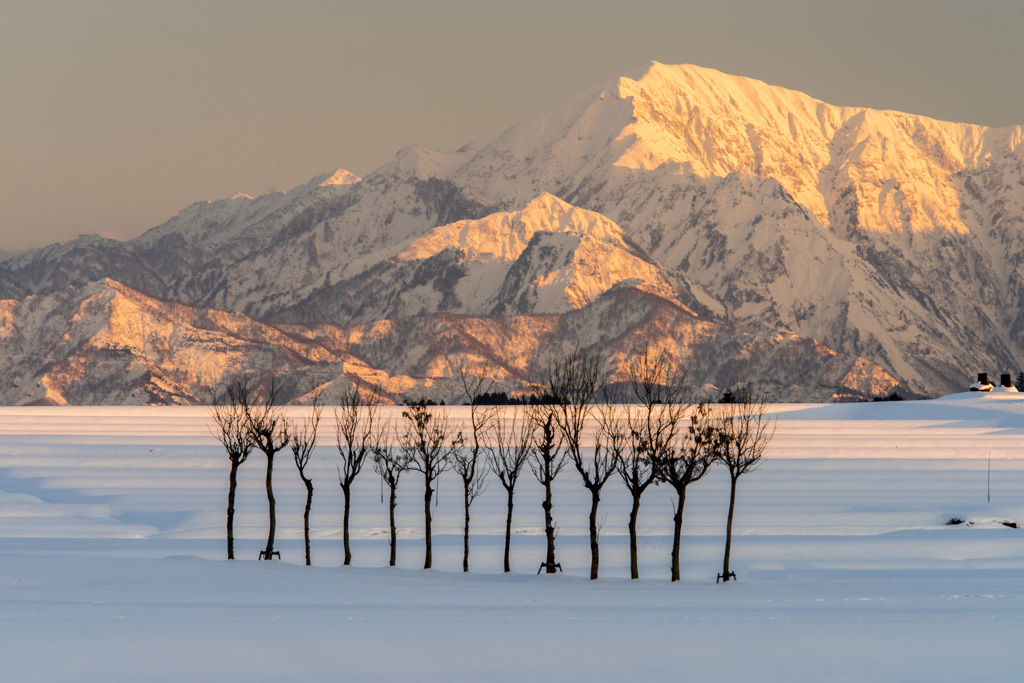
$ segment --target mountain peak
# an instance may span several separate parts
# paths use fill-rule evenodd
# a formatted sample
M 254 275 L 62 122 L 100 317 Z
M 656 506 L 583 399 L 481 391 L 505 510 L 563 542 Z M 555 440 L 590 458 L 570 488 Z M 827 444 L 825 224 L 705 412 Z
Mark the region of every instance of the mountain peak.
M 491 214 L 478 220 L 465 220 L 440 226 L 410 244 L 397 255 L 396 260 L 416 260 L 428 258 L 450 247 L 462 249 L 472 258 L 482 258 L 500 261 L 514 261 L 520 256 L 536 232 L 564 233 L 611 241 L 619 245 L 623 245 L 622 230 L 605 216 L 569 204 L 550 193 L 543 193 L 529 201 L 521 210 Z
M 361 182 L 361 178 L 350 172 L 344 169 L 339 169 L 317 184 L 321 187 L 337 185 L 349 185 Z M 323 177 L 322 175 L 318 180 Z

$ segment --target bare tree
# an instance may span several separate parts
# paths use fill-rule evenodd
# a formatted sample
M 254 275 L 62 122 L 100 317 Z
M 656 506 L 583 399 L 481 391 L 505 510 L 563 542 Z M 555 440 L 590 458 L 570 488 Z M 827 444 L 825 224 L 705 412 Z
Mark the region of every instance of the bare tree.
M 351 565 L 351 555 L 349 526 L 352 486 L 355 478 L 361 471 L 367 458 L 381 449 L 388 430 L 380 415 L 380 397 L 376 392 L 362 393 L 358 385 L 353 387 L 342 396 L 340 406 L 334 410 L 337 445 L 341 463 L 338 469 L 339 484 L 344 497 L 343 528 L 344 565 Z
M 717 459 L 728 471 L 730 478 L 730 499 L 727 522 L 727 532 L 722 574 L 718 578 L 726 582 L 736 578 L 729 565 L 737 483 L 740 476 L 754 470 L 760 465 L 766 449 L 774 435 L 776 423 L 775 419 L 767 417 L 768 405 L 765 395 L 748 387 L 743 387 L 734 392 L 736 403 L 719 405 L 720 416 L 721 442 Z
M 545 490 L 545 498 L 542 506 L 545 514 L 546 558 L 539 569 L 546 569 L 546 573 L 554 573 L 562 568 L 555 560 L 555 539 L 557 534 L 553 516 L 553 507 L 552 484 L 566 463 L 566 453 L 562 450 L 558 429 L 555 421 L 554 406 L 542 405 L 531 406 L 530 417 L 534 426 L 533 432 L 534 437 L 528 462 L 532 473 Z
M 707 421 L 707 406 L 698 406 L 690 415 L 690 424 L 681 436 L 682 443 L 675 449 L 667 450 L 658 460 L 659 478 L 673 488 L 676 493 L 676 500 L 673 506 L 673 537 L 671 571 L 671 581 L 681 580 L 681 534 L 687 487 L 691 484 L 703 478 L 715 460 L 717 450 L 721 442 L 720 435 L 716 427 Z
M 629 432 L 630 440 L 618 464 L 618 472 L 631 497 L 631 506 L 628 524 L 630 544 L 630 570 L 632 579 L 639 579 L 637 529 L 639 508 L 643 493 L 655 482 L 657 471 L 650 457 L 650 449 L 640 433 L 631 427 Z
M 422 402 L 408 405 L 401 415 L 406 419 L 405 428 L 399 436 L 399 443 L 408 460 L 408 469 L 420 472 L 424 477 L 425 553 L 424 569 L 430 569 L 432 565 L 432 541 L 430 505 L 434 491 L 433 482 L 451 467 L 453 453 L 462 447 L 462 433 L 453 431 L 447 410 L 436 409 Z
M 279 388 L 275 378 L 271 378 L 269 386 L 264 388 L 263 397 L 259 399 L 255 397 L 243 404 L 247 432 L 255 447 L 267 456 L 266 487 L 268 500 L 269 520 L 268 540 L 266 549 L 260 552 L 260 559 L 271 559 L 276 554 L 279 558 L 281 553 L 273 551 L 276 528 L 276 505 L 272 485 L 273 464 L 275 454 L 289 445 L 290 439 L 287 421 L 277 403 Z
M 549 394 L 553 399 L 553 414 L 566 452 L 581 476 L 584 485 L 591 494 L 591 507 L 589 521 L 591 560 L 590 579 L 597 579 L 599 567 L 599 546 L 597 516 L 601 489 L 615 471 L 618 460 L 613 449 L 602 448 L 600 442 L 589 460 L 583 457 L 582 439 L 583 433 L 592 411 L 597 394 L 602 387 L 598 357 L 582 353 L 578 348 L 566 358 L 555 363 L 549 371 L 547 385 Z
M 458 362 L 456 368 L 470 406 L 471 427 L 470 440 L 466 447 L 454 451 L 452 467 L 462 480 L 464 496 L 463 561 L 463 572 L 469 572 L 469 548 L 470 508 L 475 499 L 483 493 L 487 485 L 488 455 L 494 450 L 482 441 L 491 424 L 495 421 L 496 411 L 495 406 L 484 406 L 480 404 L 480 399 L 494 383 L 488 378 L 470 376 L 464 362 Z
M 234 534 L 233 530 L 234 506 L 237 484 L 237 473 L 239 466 L 245 462 L 255 447 L 246 428 L 245 415 L 242 405 L 249 403 L 250 386 L 247 379 L 241 377 L 229 385 L 223 396 L 219 396 L 214 392 L 210 412 L 216 427 L 212 432 L 225 449 L 231 464 L 227 508 L 227 559 L 234 560 Z
M 636 440 L 643 445 L 654 467 L 657 482 L 667 483 L 676 493 L 674 508 L 674 530 L 671 573 L 673 582 L 681 579 L 680 558 L 681 533 L 687 486 L 704 476 L 713 460 L 714 452 L 708 450 L 714 433 L 706 434 L 706 409 L 701 408 L 691 413 L 685 390 L 684 373 L 677 363 L 664 351 L 656 352 L 647 347 L 634 354 L 626 369 L 634 398 L 639 404 L 631 420 L 631 433 L 637 434 Z
M 720 440 L 720 434 L 715 424 L 709 420 L 707 406 L 702 405 L 689 412 L 689 424 L 684 431 L 680 428 L 679 442 L 664 450 L 656 459 L 659 479 L 672 487 L 676 494 L 673 521 L 674 521 L 671 569 L 671 581 L 679 581 L 681 577 L 680 551 L 681 547 L 681 534 L 687 487 L 702 478 L 715 460 Z
M 638 515 L 642 496 L 659 475 L 657 463 L 666 458 L 678 431 L 680 413 L 677 398 L 666 388 L 668 360 L 664 353 L 658 354 L 646 347 L 631 355 L 626 367 L 627 379 L 632 394 L 629 401 L 635 405 L 625 408 L 629 435 L 629 444 L 619 462 L 619 473 L 631 496 L 632 501 L 629 522 L 631 579 L 639 579 L 638 562 L 637 531 Z
M 401 474 L 409 468 L 409 460 L 404 450 L 392 448 L 388 444 L 392 426 L 390 420 L 383 420 L 375 432 L 380 436 L 375 441 L 371 454 L 372 466 L 389 490 L 389 523 L 390 553 L 389 566 L 396 566 L 396 558 L 397 533 L 395 519 L 395 512 L 397 500 L 397 489 Z
M 507 511 L 504 553 L 504 572 L 510 572 L 510 546 L 515 487 L 529 456 L 536 426 L 535 422 L 524 415 L 519 406 L 512 406 L 510 419 L 508 412 L 494 421 L 493 425 L 495 446 L 491 453 L 491 468 L 501 483 L 507 494 Z
M 296 426 L 290 440 L 290 444 L 296 466 L 307 491 L 307 495 L 304 513 L 304 526 L 305 560 L 306 566 L 311 566 L 310 533 L 309 521 L 314 488 L 311 479 L 305 475 L 305 469 L 316 446 L 318 426 L 321 418 L 323 407 L 320 403 L 321 391 L 318 389 L 313 392 L 312 411 L 310 415 L 304 416 L 300 425 Z

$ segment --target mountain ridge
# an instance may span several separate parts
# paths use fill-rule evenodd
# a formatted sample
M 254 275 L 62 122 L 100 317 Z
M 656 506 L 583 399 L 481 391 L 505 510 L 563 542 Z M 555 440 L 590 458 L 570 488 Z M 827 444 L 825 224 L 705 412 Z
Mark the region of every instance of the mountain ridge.
M 355 383 L 379 392 L 386 401 L 426 398 L 460 403 L 464 398 L 453 364 L 462 361 L 472 370 L 492 378 L 494 390 L 521 395 L 531 393 L 542 370 L 584 338 L 583 350 L 599 355 L 612 379 L 623 380 L 627 356 L 642 344 L 664 350 L 684 364 L 701 364 L 711 370 L 701 378 L 731 385 L 749 375 L 768 379 L 773 394 L 810 400 L 864 398 L 900 389 L 898 382 L 875 363 L 838 354 L 812 340 L 783 332 L 760 337 L 704 320 L 675 303 L 624 283 L 583 307 L 564 314 L 493 315 L 432 314 L 348 325 L 269 323 L 241 314 L 158 300 L 112 279 L 108 279 L 50 294 L 0 302 L 0 369 L 10 382 L 0 389 L 3 404 L 145 403 L 192 404 L 208 401 L 216 388 L 244 373 L 263 383 L 275 374 L 284 400 L 304 402 L 317 387 L 332 401 Z M 706 396 L 717 390 L 700 384 L 694 389 Z M 26 340 L 46 340 L 44 344 L 25 344 Z
M 161 298 L 287 323 L 320 322 L 346 324 L 421 315 L 570 314 L 627 281 L 719 323 L 765 336 L 785 329 L 848 355 L 879 363 L 914 393 L 932 395 L 962 388 L 976 370 L 1009 371 L 1020 367 L 1024 323 L 1024 154 L 1021 127 L 987 128 L 888 111 L 832 106 L 801 93 L 699 67 L 652 64 L 568 99 L 488 140 L 473 142 L 451 153 L 411 145 L 364 179 L 328 172 L 286 193 L 192 205 L 163 225 L 125 244 L 90 237 L 24 254 L 0 264 L 0 296 L 18 299 L 112 276 Z M 565 212 L 585 212 L 597 233 L 575 237 L 554 225 Z M 480 247 L 486 230 L 493 245 Z M 321 185 L 336 174 L 339 184 Z

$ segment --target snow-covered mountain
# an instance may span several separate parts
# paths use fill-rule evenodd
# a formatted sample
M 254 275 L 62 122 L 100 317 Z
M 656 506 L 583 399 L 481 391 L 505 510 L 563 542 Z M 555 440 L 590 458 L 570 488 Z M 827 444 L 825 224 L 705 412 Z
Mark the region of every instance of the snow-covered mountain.
M 320 387 L 330 402 L 355 383 L 375 387 L 390 401 L 423 397 L 462 402 L 462 386 L 453 376 L 453 363 L 463 361 L 471 372 L 495 378 L 494 391 L 526 393 L 551 362 L 572 350 L 576 339 L 586 340 L 585 349 L 606 359 L 606 371 L 621 378 L 628 353 L 643 343 L 670 350 L 687 365 L 705 369 L 700 380 L 724 387 L 753 376 L 766 380 L 776 396 L 811 401 L 872 396 L 899 388 L 898 382 L 878 366 L 861 359 L 837 354 L 814 341 L 791 334 L 756 336 L 704 320 L 675 303 L 627 284 L 616 287 L 585 306 L 563 315 L 513 315 L 479 316 L 435 314 L 349 325 L 270 324 L 243 315 L 157 300 L 110 279 L 53 293 L 0 302 L 0 371 L 8 379 L 0 389 L 2 404 L 103 404 L 196 403 L 210 400 L 211 390 L 246 372 L 264 380 L 275 372 L 285 399 L 303 401 L 314 387 Z
M 517 211 L 493 213 L 481 219 L 467 219 L 440 226 L 417 239 L 402 242 L 394 255 L 348 277 L 320 288 L 295 306 L 274 313 L 277 318 L 298 321 L 319 320 L 365 322 L 441 312 L 478 315 L 548 313 L 564 313 L 584 306 L 623 281 L 673 301 L 685 288 L 633 243 L 620 227 L 602 215 L 574 207 L 549 194 L 542 194 Z
M 168 222 L 127 243 L 88 237 L 22 254 L 0 264 L 0 296 L 18 300 L 110 278 L 156 297 L 291 324 L 359 325 L 445 314 L 475 317 L 577 315 L 611 292 L 618 296 L 653 295 L 712 324 L 769 339 L 790 333 L 878 364 L 912 391 L 932 395 L 962 388 L 975 371 L 1008 372 L 1021 367 L 1024 288 L 1024 135 L 1020 126 L 998 129 L 946 122 L 895 112 L 832 106 L 803 94 L 703 68 L 655 64 L 571 98 L 497 136 L 449 153 L 411 146 L 362 180 L 342 171 L 322 175 L 289 192 L 193 204 Z M 691 374 L 714 374 L 711 366 L 697 365 Z

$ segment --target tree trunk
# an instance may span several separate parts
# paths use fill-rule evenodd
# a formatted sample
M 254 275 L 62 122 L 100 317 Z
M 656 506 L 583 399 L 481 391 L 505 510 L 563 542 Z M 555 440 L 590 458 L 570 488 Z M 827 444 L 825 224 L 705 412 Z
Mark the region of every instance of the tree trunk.
M 396 499 L 396 487 L 390 487 L 389 509 L 390 527 L 390 553 L 389 566 L 393 567 L 396 566 L 396 550 L 397 536 L 395 519 Z
M 268 501 L 269 515 L 269 529 L 267 546 L 264 552 L 264 559 L 268 560 L 272 559 L 273 548 L 276 528 L 276 502 L 273 494 L 272 485 L 273 459 L 273 455 L 268 455 L 268 460 L 266 478 L 266 485 Z
M 464 526 L 464 546 L 463 569 L 464 573 L 469 571 L 469 538 L 470 516 L 470 505 L 469 490 L 464 488 L 464 507 L 465 511 Z
M 311 481 L 302 477 L 307 490 L 307 496 L 304 514 L 304 530 L 305 552 L 305 560 L 306 566 L 311 566 L 310 537 L 310 527 L 309 523 L 311 506 L 313 494 L 313 486 Z
M 513 510 L 513 488 L 507 488 L 507 514 L 505 536 L 504 559 L 504 573 L 510 573 L 510 546 L 512 522 Z
M 599 550 L 597 524 L 597 516 L 598 506 L 600 499 L 599 490 L 595 488 L 591 489 L 592 499 L 589 522 L 590 532 L 591 564 L 590 575 L 590 579 L 594 580 L 598 578 L 599 561 Z
M 431 521 L 431 514 L 430 507 L 433 491 L 428 482 L 425 487 L 424 501 L 425 505 L 425 554 L 424 569 L 431 569 L 432 565 L 432 544 Z
M 726 582 L 730 580 L 730 572 L 729 565 L 731 546 L 731 540 L 735 501 L 738 476 L 733 476 L 731 479 L 730 498 L 727 521 L 727 531 L 723 567 L 723 574 L 722 579 Z
M 237 485 L 237 477 L 238 463 L 233 459 L 229 479 L 229 487 L 227 511 L 227 559 L 234 560 L 234 544 L 233 529 L 234 507 L 235 496 Z
M 639 579 L 638 566 L 637 527 L 637 521 L 640 502 L 640 496 L 633 493 L 632 500 L 632 505 L 629 517 L 630 555 L 630 561 L 631 579 Z
M 351 486 L 342 485 L 344 501 L 343 518 L 343 536 L 344 558 L 344 565 L 347 566 L 351 564 L 350 537 L 349 532 L 350 504 Z
M 672 552 L 671 577 L 671 582 L 680 581 L 681 577 L 680 552 L 681 540 L 681 533 L 686 492 L 685 487 L 677 488 L 677 506 L 674 516 L 674 528 Z
M 552 514 L 552 492 L 550 479 L 545 484 L 545 491 L 546 495 L 543 507 L 545 514 L 545 530 L 547 543 L 546 562 L 546 573 L 551 574 L 556 573 L 555 562 L 555 529 Z

